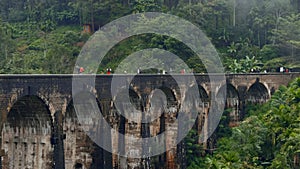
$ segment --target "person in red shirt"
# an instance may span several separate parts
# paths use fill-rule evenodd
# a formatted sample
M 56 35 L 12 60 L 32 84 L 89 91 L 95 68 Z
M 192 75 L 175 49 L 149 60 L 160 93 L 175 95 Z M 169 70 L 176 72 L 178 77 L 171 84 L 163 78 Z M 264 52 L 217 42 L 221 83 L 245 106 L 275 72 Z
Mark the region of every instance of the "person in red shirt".
M 80 74 L 84 72 L 85 71 L 83 67 L 81 67 L 80 66 L 79 71 Z
M 111 74 L 111 70 L 112 72 L 111 68 L 108 68 L 107 70 L 107 74 Z

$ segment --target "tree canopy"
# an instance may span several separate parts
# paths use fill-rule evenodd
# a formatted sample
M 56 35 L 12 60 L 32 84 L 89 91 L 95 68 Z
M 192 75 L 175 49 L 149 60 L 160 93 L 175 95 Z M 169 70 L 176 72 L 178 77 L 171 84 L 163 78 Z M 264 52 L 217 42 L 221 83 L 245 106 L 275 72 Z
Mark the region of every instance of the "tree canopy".
M 248 117 L 241 122 L 239 126 L 231 128 L 229 132 L 218 140 L 217 148 L 213 155 L 208 155 L 199 157 L 190 164 L 189 168 L 226 168 L 299 168 L 300 146 L 300 87 L 300 77 L 290 83 L 288 87 L 282 86 L 275 93 L 269 101 L 263 105 L 248 107 Z
M 92 32 L 117 18 L 130 14 L 157 11 L 179 16 L 191 22 L 204 31 L 216 48 L 227 72 L 245 73 L 254 68 L 266 69 L 270 71 L 279 66 L 291 67 L 300 67 L 299 58 L 299 20 L 300 2 L 293 0 L 267 0 L 263 1 L 257 0 L 248 1 L 244 0 L 202 0 L 198 1 L 192 0 L 124 0 L 120 1 L 114 0 L 50 0 L 44 1 L 22 0 L 1 0 L 0 5 L 0 43 L 1 73 L 71 73 L 80 50 L 90 35 L 82 33 L 84 24 L 90 24 Z M 140 35 L 123 41 L 112 49 L 99 67 L 99 73 L 110 67 L 114 70 L 120 61 L 132 53 L 145 48 L 157 48 L 167 50 L 179 55 L 184 62 L 197 73 L 206 73 L 204 66 L 191 50 L 175 39 L 158 35 Z

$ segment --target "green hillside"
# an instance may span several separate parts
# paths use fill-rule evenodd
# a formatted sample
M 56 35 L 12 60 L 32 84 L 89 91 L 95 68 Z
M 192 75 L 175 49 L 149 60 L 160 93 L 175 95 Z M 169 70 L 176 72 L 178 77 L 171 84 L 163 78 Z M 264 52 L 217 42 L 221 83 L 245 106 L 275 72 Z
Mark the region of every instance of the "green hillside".
M 227 72 L 242 73 L 248 72 L 252 69 L 261 71 L 265 69 L 269 71 L 275 70 L 279 66 L 294 68 L 300 67 L 299 59 L 300 43 L 300 2 L 293 0 L 267 0 L 263 1 L 255 0 L 251 1 L 241 0 L 203 0 L 199 1 L 191 0 L 124 0 L 120 1 L 114 0 L 46 0 L 42 1 L 24 0 L 1 0 L 0 5 L 0 73 L 72 73 L 76 59 L 82 47 L 91 34 L 83 33 L 83 24 L 89 24 L 92 32 L 113 20 L 129 14 L 153 11 L 168 13 L 181 17 L 193 23 L 204 31 L 218 51 L 221 59 Z M 110 51 L 99 67 L 99 73 L 104 72 L 108 67 L 114 70 L 122 60 L 132 53 L 146 48 L 157 48 L 169 51 L 179 56 L 194 72 L 201 73 L 206 72 L 202 63 L 189 48 L 182 43 L 169 37 L 148 34 L 132 37 L 121 42 Z

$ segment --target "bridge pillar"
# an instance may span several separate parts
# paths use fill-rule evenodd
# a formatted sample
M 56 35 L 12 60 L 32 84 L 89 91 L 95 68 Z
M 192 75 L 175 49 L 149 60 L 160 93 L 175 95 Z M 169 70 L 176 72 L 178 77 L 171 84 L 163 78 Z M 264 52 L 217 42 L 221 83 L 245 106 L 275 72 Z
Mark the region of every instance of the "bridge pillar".
M 247 89 L 249 87 L 242 85 L 240 86 L 238 86 L 237 91 L 238 91 L 239 99 L 239 111 L 240 109 L 239 114 L 240 112 L 239 117 L 239 121 L 243 119 L 245 114 L 246 103 L 245 99 L 246 101 L 246 97 Z
M 117 117 L 116 119 L 116 111 L 115 113 L 112 109 L 113 117 L 115 117 L 111 119 L 112 125 L 114 126 L 112 126 L 114 130 L 113 129 L 111 135 L 111 139 L 112 143 L 111 144 L 113 152 L 117 152 L 118 152 L 119 136 L 118 138 L 119 134 L 118 129 L 118 125 L 120 121 Z M 116 169 L 117 167 L 118 169 L 118 155 L 115 153 L 116 154 L 112 154 L 112 168 Z
M 0 169 L 2 169 L 2 161 L 5 156 L 5 152 L 2 148 L 2 132 L 4 121 L 5 118 L 6 120 L 6 111 L 0 109 L 1 116 L 0 125 Z
M 176 158 L 177 150 L 177 146 L 173 147 L 171 146 L 176 145 L 177 136 L 178 128 L 178 124 L 176 120 L 176 116 L 175 114 L 171 114 L 165 113 L 165 117 L 166 119 L 165 123 L 166 143 L 166 149 L 168 150 L 166 153 L 166 155 L 167 169 L 173 169 L 177 168 Z
M 2 159 L 5 155 L 5 151 L 2 149 L 0 149 L 0 169 L 2 169 L 2 160 L 4 159 Z
M 137 156 L 141 156 L 142 150 L 142 146 L 139 142 L 135 142 L 129 138 L 126 141 L 125 139 L 126 145 L 126 152 L 130 154 L 132 157 L 132 155 Z M 126 135 L 131 135 L 136 138 L 140 138 L 141 130 L 140 132 L 141 127 L 141 123 L 137 123 L 132 121 L 131 122 L 127 122 L 125 126 L 126 130 Z M 139 167 L 141 164 L 141 159 L 139 158 L 127 158 L 128 168 L 134 169 L 139 168 Z
M 54 131 L 51 140 L 52 145 L 53 143 L 54 149 L 54 158 L 53 156 L 54 162 L 54 169 L 58 169 L 65 168 L 64 149 L 64 145 L 63 140 L 65 139 L 65 135 L 63 133 L 63 116 L 60 110 L 54 114 Z
M 142 126 L 141 131 L 143 139 L 144 138 L 149 138 L 151 136 L 150 133 L 150 125 L 145 123 L 143 123 Z M 150 162 L 151 164 L 150 158 L 152 157 L 145 157 L 147 158 L 143 158 L 141 162 L 141 166 L 144 168 L 150 168 L 151 166 Z M 150 149 L 148 143 L 144 143 L 142 146 L 142 153 L 144 154 L 148 154 L 150 153 Z
M 6 162 L 8 161 L 6 153 L 4 149 L 3 148 L 3 139 L 5 138 L 2 138 L 3 134 L 2 135 L 3 130 L 3 126 L 7 119 L 7 115 L 8 111 L 7 109 L 8 103 L 8 98 L 10 98 L 10 95 L 8 94 L 1 94 L 0 92 L 0 106 L 1 104 L 0 111 L 1 115 L 0 116 L 0 169 L 4 168 L 3 166 L 6 160 Z

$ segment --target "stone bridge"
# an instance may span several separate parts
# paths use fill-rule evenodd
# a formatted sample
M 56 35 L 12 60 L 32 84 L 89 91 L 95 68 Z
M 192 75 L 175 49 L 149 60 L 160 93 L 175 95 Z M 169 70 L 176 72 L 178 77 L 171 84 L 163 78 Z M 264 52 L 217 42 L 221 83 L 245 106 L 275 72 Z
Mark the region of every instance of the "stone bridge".
M 126 158 L 109 152 L 96 145 L 83 131 L 77 119 L 73 104 L 72 89 L 72 81 L 73 75 L 0 75 L 0 129 L 1 133 L 0 141 L 1 169 L 30 168 L 36 169 L 65 168 L 69 169 L 108 168 L 185 168 L 183 160 L 184 156 L 179 146 L 170 148 L 167 152 L 154 157 L 142 159 Z M 181 104 L 181 98 L 192 88 L 197 85 L 202 102 L 199 108 L 198 117 L 193 127 L 201 134 L 200 130 L 205 127 L 204 122 L 207 117 L 210 108 L 211 96 L 218 96 L 221 90 L 226 89 L 226 101 L 225 108 L 230 108 L 230 126 L 236 125 L 245 115 L 245 108 L 249 103 L 259 104 L 267 101 L 280 85 L 287 85 L 293 78 L 300 77 L 300 73 L 291 73 L 277 74 L 227 74 L 225 81 L 220 80 L 217 84 L 211 85 L 209 76 L 204 74 L 190 75 L 136 75 L 132 80 L 130 75 L 116 75 L 121 81 L 117 89 L 117 93 L 127 92 L 133 105 L 142 112 L 148 112 L 151 108 L 150 102 L 154 89 L 159 89 L 166 95 L 168 111 L 177 111 Z M 111 91 L 112 75 L 97 75 L 94 82 L 95 86 L 91 87 L 90 75 L 79 75 L 84 82 L 82 88 L 87 88 L 96 98 L 100 109 L 104 117 L 111 125 L 114 130 L 110 132 L 103 132 L 103 136 L 109 138 L 108 145 L 119 152 L 131 153 L 137 145 L 127 140 L 122 140 L 117 133 L 134 135 L 138 137 L 146 137 L 153 136 L 170 129 L 164 141 L 165 147 L 169 146 L 168 138 L 177 137 L 177 128 L 169 128 L 170 124 L 176 119 L 176 115 L 170 115 L 166 112 L 161 112 L 160 117 L 148 124 L 132 122 L 119 114 L 114 105 L 116 97 L 113 97 Z M 179 77 L 185 82 L 185 86 L 179 86 L 174 77 Z M 129 85 L 129 90 L 122 89 L 125 85 Z M 120 148 L 119 144 L 125 144 L 129 146 Z M 192 77 L 196 79 L 197 84 L 193 82 Z M 75 97 L 81 97 L 79 92 Z M 216 74 L 211 76 L 221 76 Z M 209 148 L 209 145 L 203 146 Z

